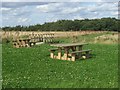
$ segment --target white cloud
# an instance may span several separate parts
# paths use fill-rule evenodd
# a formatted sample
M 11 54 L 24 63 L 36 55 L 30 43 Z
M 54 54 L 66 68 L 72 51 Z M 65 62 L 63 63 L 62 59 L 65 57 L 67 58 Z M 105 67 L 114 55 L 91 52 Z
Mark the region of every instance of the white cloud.
M 63 3 L 50 3 L 46 5 L 40 5 L 36 6 L 37 9 L 42 12 L 57 12 L 60 8 L 61 6 L 62 8 Z
M 19 18 L 18 21 L 18 23 L 27 22 L 30 20 L 27 18 Z
M 3 2 L 118 2 L 120 0 L 28 0 L 30 1 L 22 0 L 3 0 Z
M 42 12 L 47 12 L 51 9 L 47 6 L 49 5 L 43 5 L 35 7 L 40 10 Z
M 85 19 L 83 17 L 76 15 L 78 16 L 74 16 L 73 19 L 73 20 L 76 19 L 80 20 Z
M 103 2 L 103 0 L 72 0 L 70 1 L 80 2 L 78 1 L 83 2 Z
M 6 11 L 11 10 L 11 8 L 0 8 L 1 11 Z
M 2 19 L 4 20 L 9 20 L 9 18 L 7 17 L 5 18 Z
M 111 15 L 116 16 L 118 16 L 118 11 L 114 12 L 111 12 Z
M 27 2 L 27 1 L 24 0 L 1 0 L 2 2 Z M 28 2 L 29 2 L 29 1 Z
M 85 7 L 80 7 L 80 5 L 75 6 L 76 3 L 73 3 L 74 4 L 70 6 L 67 6 L 70 4 L 66 3 L 50 3 L 46 5 L 40 5 L 35 7 L 39 10 L 38 11 L 47 13 L 52 12 L 58 12 L 60 14 L 66 14 L 75 13 L 81 11 L 81 10 L 85 10 Z M 71 4 L 72 4 L 72 3 L 71 3 Z
M 107 10 L 105 11 L 109 10 L 112 11 L 113 10 L 117 10 L 118 8 L 118 7 L 117 3 L 103 3 L 99 8 L 103 9 L 101 10 Z
M 63 9 L 62 13 L 65 14 L 73 13 L 78 12 L 81 10 L 85 10 L 85 8 L 83 7 L 78 7 L 74 8 L 71 7 Z
M 88 11 L 93 12 L 101 12 L 102 14 L 103 11 L 107 11 L 105 12 L 110 11 L 117 11 L 118 9 L 117 3 L 105 3 L 101 2 L 103 3 L 99 3 L 95 5 L 93 5 L 90 7 L 91 6 L 87 7 L 87 9 Z

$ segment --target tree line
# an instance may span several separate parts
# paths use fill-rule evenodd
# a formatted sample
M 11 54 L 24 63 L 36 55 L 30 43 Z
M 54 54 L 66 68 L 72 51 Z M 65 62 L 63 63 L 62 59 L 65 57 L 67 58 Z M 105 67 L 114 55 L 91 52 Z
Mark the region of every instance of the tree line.
M 95 19 L 91 19 L 77 20 L 79 19 L 71 20 L 59 20 L 55 22 L 46 22 L 43 24 L 39 24 L 27 26 L 23 26 L 19 25 L 14 27 L 2 27 L 2 30 L 5 31 L 77 31 L 88 30 L 103 31 L 118 31 L 118 22 L 119 20 L 115 18 L 110 18 L 111 17 L 107 18 Z

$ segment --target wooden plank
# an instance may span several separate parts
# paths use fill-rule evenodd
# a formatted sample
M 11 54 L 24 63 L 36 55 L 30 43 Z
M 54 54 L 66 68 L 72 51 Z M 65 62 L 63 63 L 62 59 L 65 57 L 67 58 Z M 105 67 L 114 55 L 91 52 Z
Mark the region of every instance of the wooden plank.
M 71 61 L 71 58 L 67 58 L 68 61 Z
M 76 58 L 74 57 L 77 55 L 73 54 L 72 53 L 72 57 L 71 61 L 75 61 Z
M 71 47 L 72 51 L 76 51 L 76 46 L 72 46 L 74 47 Z
M 54 58 L 57 59 L 58 59 L 58 56 L 54 55 Z
M 62 55 L 61 60 L 66 60 L 64 55 L 63 57 Z
M 52 51 L 50 54 L 51 59 L 52 58 L 54 58 L 54 53 Z
M 65 52 L 64 53 L 64 57 L 66 61 L 68 57 L 68 48 L 64 48 Z
M 90 52 L 86 52 L 86 58 L 90 58 Z
M 78 47 L 78 51 L 81 51 L 83 46 L 83 45 L 79 46 Z
M 71 52 L 72 57 L 72 61 L 73 61 L 77 58 L 82 58 L 82 53 L 85 53 L 86 58 L 89 58 L 90 56 L 90 51 L 93 51 L 90 49 L 88 50 L 77 51 Z
M 78 51 L 71 52 L 72 54 L 76 53 L 85 52 L 93 51 L 90 49 L 86 50 Z
M 50 46 L 62 47 L 69 47 L 76 46 L 87 45 L 87 43 L 70 43 L 66 44 L 53 44 Z
M 61 48 L 58 48 L 58 59 L 61 59 L 62 53 L 62 52 Z
M 79 46 L 78 47 L 78 51 L 82 51 L 82 49 L 83 45 Z M 82 53 L 78 53 L 78 58 L 81 58 L 82 57 Z
M 49 49 L 49 51 L 55 51 L 59 49 L 57 48 L 51 48 L 53 49 Z

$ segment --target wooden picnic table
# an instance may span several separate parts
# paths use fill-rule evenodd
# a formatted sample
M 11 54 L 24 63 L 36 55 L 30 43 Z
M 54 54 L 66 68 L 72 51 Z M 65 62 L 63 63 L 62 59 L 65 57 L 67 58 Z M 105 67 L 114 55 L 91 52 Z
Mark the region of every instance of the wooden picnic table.
M 50 50 L 51 52 L 50 57 L 53 58 L 64 60 L 66 60 L 75 61 L 76 57 L 75 55 L 77 55 L 74 53 L 78 53 L 78 57 L 79 55 L 80 57 L 79 53 L 80 54 L 83 52 L 82 49 L 83 45 L 87 45 L 87 43 L 69 43 L 65 44 L 54 44 L 50 45 L 53 46 L 58 47 Z M 55 51 L 58 51 L 58 55 L 57 56 L 55 55 L 54 54 Z M 64 52 L 64 54 L 62 57 L 62 52 Z M 88 50 L 87 51 L 83 51 L 86 52 L 90 50 Z M 71 56 L 73 57 L 70 57 Z

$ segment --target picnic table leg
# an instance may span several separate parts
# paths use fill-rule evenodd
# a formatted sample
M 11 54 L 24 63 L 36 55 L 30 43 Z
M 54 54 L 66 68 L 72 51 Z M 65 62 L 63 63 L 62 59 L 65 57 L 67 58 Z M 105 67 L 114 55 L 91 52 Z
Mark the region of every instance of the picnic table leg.
M 86 58 L 90 58 L 90 52 L 88 52 L 90 51 L 86 52 Z
M 78 46 L 78 51 L 81 51 L 82 50 L 82 46 Z M 78 58 L 81 58 L 82 57 L 82 53 L 78 53 Z
M 64 59 L 64 60 L 68 60 L 68 48 L 65 48 Z
M 78 51 L 81 51 L 82 50 L 82 46 L 78 46 Z
M 61 49 L 62 48 L 58 48 L 58 59 L 61 59 L 62 54 Z
M 72 51 L 76 51 L 76 46 L 72 47 L 71 46 Z
M 75 59 L 76 55 L 74 54 L 72 54 L 72 58 L 71 61 L 75 61 L 76 57 Z
M 51 50 L 50 55 L 51 56 L 49 57 L 54 58 L 54 54 Z

